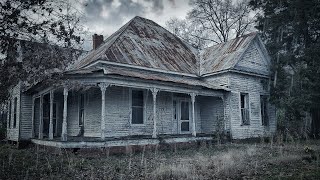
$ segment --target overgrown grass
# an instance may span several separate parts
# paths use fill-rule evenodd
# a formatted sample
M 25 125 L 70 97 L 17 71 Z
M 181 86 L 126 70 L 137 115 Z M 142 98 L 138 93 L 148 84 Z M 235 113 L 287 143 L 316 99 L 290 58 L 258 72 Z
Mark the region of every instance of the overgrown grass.
M 1 145 L 0 154 L 0 179 L 320 179 L 320 162 L 319 158 L 320 150 L 320 141 L 312 141 L 286 143 L 232 144 L 215 145 L 209 144 L 204 144 L 199 147 L 190 147 L 187 149 L 182 149 L 178 146 L 164 151 L 153 149 L 144 148 L 141 152 L 118 155 L 109 155 L 107 148 L 92 152 L 88 151 L 77 153 L 76 154 L 71 151 L 56 152 L 43 147 L 34 146 L 26 149 L 22 149 L 18 150 L 9 145 Z

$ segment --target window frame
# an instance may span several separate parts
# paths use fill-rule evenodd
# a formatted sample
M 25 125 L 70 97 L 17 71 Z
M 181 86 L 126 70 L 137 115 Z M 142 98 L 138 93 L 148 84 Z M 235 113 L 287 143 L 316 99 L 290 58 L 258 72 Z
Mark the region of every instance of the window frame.
M 260 95 L 260 113 L 261 121 L 261 125 L 265 127 L 269 127 L 270 123 L 269 113 L 267 112 L 269 112 L 268 103 L 268 95 L 262 95 L 264 94 Z M 266 124 L 265 121 L 264 117 L 266 117 L 267 122 Z M 266 112 L 266 116 L 264 114 L 265 110 Z
M 148 99 L 145 97 L 149 95 L 145 92 L 147 91 L 143 89 L 133 88 L 129 88 L 129 107 L 130 115 L 129 122 L 131 126 L 145 126 L 146 124 L 146 100 Z M 132 91 L 142 91 L 143 95 L 143 99 L 142 116 L 143 116 L 142 118 L 142 122 L 141 124 L 133 123 L 132 120 L 133 119 L 132 116 L 133 112 L 132 107 Z
M 251 124 L 250 120 L 251 122 L 250 111 L 251 113 L 250 102 L 250 94 L 245 92 L 240 92 L 239 95 L 239 106 L 240 114 L 241 126 L 248 126 Z M 244 121 L 242 113 L 243 110 L 246 110 L 247 115 L 248 113 L 247 118 L 248 118 L 247 122 Z M 245 98 L 244 99 L 244 108 L 242 108 L 242 96 L 243 94 Z

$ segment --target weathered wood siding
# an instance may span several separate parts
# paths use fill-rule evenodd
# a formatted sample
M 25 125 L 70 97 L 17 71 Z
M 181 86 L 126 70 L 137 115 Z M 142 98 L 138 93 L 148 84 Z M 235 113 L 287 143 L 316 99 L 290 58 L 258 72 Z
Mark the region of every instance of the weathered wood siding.
M 219 130 L 224 130 L 223 107 L 223 102 L 221 98 L 213 97 L 201 97 L 203 96 L 199 97 L 200 111 L 202 130 L 203 133 L 213 133 L 220 128 L 222 128 Z M 220 121 L 222 123 L 217 123 Z
M 21 98 L 20 87 L 20 83 L 19 83 L 11 89 L 10 99 L 11 103 L 11 109 L 10 114 L 11 112 L 11 118 L 10 122 L 9 127 L 7 130 L 7 139 L 13 141 L 18 141 L 19 139 L 19 133 L 20 115 L 20 110 Z M 14 99 L 17 98 L 17 104 L 16 121 L 16 125 L 15 129 L 13 126 L 14 122 Z
M 269 93 L 264 87 L 263 83 L 261 83 L 262 78 L 255 77 L 246 75 L 234 74 L 234 76 L 231 76 L 231 86 L 232 92 L 229 94 L 231 111 L 231 125 L 232 137 L 237 139 L 253 137 L 266 136 L 271 134 L 269 133 L 274 133 L 276 129 L 275 110 L 273 106 L 269 105 L 269 123 L 270 123 L 268 127 L 262 125 L 261 114 L 260 95 L 265 95 Z M 249 97 L 249 107 L 250 125 L 241 125 L 240 99 L 240 93 L 248 93 Z
M 268 63 L 260 49 L 257 41 L 254 41 L 248 48 L 244 54 L 243 55 L 242 59 L 236 64 L 235 69 L 242 70 L 242 71 L 251 72 L 268 75 L 269 71 L 269 68 Z

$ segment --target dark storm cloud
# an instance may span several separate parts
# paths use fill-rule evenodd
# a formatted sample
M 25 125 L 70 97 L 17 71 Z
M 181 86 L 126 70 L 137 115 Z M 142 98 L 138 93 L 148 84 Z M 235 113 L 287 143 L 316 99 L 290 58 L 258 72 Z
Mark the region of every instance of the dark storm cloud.
M 86 14 L 87 20 L 89 24 L 95 22 L 93 23 L 112 24 L 116 24 L 114 25 L 122 24 L 126 17 L 139 16 L 144 16 L 147 12 L 147 3 L 151 3 L 152 13 L 162 14 L 164 7 L 163 0 L 145 0 L 141 1 L 125 0 L 118 0 L 119 5 L 115 7 L 111 5 L 116 0 L 88 0 L 84 5 L 84 9 Z M 108 11 L 108 15 L 103 15 L 103 11 Z

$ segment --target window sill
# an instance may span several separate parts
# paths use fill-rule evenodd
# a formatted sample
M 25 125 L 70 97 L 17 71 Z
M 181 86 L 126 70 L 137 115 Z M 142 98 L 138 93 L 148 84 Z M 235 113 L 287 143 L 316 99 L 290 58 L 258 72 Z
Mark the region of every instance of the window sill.
M 239 126 L 250 126 L 250 124 L 242 124 Z

